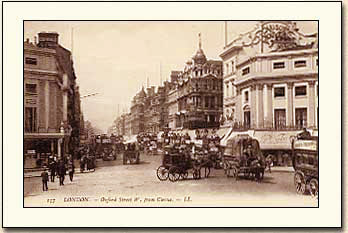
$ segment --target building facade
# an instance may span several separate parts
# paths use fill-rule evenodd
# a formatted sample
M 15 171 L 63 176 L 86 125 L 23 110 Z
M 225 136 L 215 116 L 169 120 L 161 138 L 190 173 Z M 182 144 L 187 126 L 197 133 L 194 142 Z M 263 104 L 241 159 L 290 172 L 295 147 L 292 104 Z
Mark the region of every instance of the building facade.
M 222 114 L 223 97 L 222 82 L 222 61 L 212 60 L 207 59 L 202 48 L 200 37 L 199 39 L 199 47 L 195 55 L 186 64 L 183 71 L 172 71 L 167 100 L 169 119 L 169 128 L 174 129 L 190 129 L 219 127 Z
M 24 43 L 24 150 L 25 154 L 37 156 L 39 154 L 54 154 L 61 156 L 67 153 L 72 153 L 74 148 L 79 145 L 80 125 L 81 114 L 79 89 L 76 84 L 76 77 L 74 71 L 70 52 L 58 44 L 58 33 L 39 33 L 39 43 L 32 43 L 27 39 Z
M 224 66 L 224 123 L 247 129 L 300 129 L 305 128 L 314 129 L 318 128 L 318 53 L 317 34 L 305 35 L 300 32 L 295 23 L 289 21 L 283 22 L 260 22 L 253 30 L 241 35 L 226 46 L 220 56 L 223 60 Z

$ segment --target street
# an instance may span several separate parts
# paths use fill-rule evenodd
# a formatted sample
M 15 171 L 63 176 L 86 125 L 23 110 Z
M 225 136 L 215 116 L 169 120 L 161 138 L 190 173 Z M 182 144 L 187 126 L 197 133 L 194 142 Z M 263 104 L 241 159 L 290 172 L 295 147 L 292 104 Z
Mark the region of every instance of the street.
M 188 207 L 192 206 L 209 207 L 314 207 L 318 206 L 318 200 L 308 195 L 297 195 L 293 183 L 293 170 L 288 168 L 275 168 L 272 173 L 266 172 L 264 180 L 260 183 L 242 178 L 236 180 L 225 176 L 223 170 L 213 170 L 208 178 L 193 181 L 191 172 L 187 180 L 180 180 L 174 183 L 169 181 L 159 181 L 156 175 L 156 169 L 161 163 L 161 156 L 150 156 L 142 154 L 140 165 L 123 165 L 120 155 L 116 161 L 104 162 L 102 166 L 97 167 L 96 172 L 82 173 L 77 173 L 71 183 L 67 174 L 64 186 L 60 186 L 57 177 L 54 183 L 48 182 L 48 192 L 42 192 L 41 177 L 24 178 L 24 207 L 31 207 L 82 207 L 153 207 L 167 206 L 174 207 Z

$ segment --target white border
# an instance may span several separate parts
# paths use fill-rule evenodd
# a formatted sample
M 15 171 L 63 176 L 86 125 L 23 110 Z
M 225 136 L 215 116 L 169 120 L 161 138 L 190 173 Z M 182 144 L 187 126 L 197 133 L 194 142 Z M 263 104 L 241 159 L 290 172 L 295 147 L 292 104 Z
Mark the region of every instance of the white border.
M 341 65 L 341 2 L 335 2 L 236 2 L 214 3 L 210 2 L 188 3 L 112 3 L 108 2 L 90 3 L 75 2 L 71 3 L 25 2 L 4 2 L 3 7 L 4 18 L 3 37 L 4 48 L 3 67 L 3 78 L 4 82 L 3 91 L 4 98 L 3 113 L 3 160 L 4 164 L 3 168 L 4 176 L 3 185 L 4 199 L 3 206 L 4 210 L 3 223 L 4 227 L 42 227 L 46 226 L 67 227 L 75 226 L 84 227 L 181 227 L 253 227 L 339 227 L 341 223 Z M 252 209 L 248 208 L 202 209 L 175 209 L 171 208 L 151 209 L 133 208 L 124 209 L 39 209 L 23 209 L 22 170 L 22 117 L 23 69 L 22 65 L 23 33 L 23 19 L 30 20 L 39 20 L 46 19 L 57 20 L 61 19 L 90 20 L 94 19 L 115 20 L 143 19 L 160 20 L 166 19 L 176 20 L 181 19 L 212 20 L 244 20 L 248 19 L 257 20 L 271 19 L 276 20 L 320 20 L 320 97 L 320 173 L 320 208 L 264 208 Z

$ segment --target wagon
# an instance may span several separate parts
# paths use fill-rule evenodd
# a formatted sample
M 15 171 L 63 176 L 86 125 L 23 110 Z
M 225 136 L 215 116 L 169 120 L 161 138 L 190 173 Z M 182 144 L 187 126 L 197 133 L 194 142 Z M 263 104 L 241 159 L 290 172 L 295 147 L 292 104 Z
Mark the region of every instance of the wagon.
M 295 171 L 294 178 L 294 183 L 297 194 L 304 194 L 308 191 L 311 196 L 317 197 L 319 192 L 318 171 L 318 136 L 299 136 L 291 138 L 292 144 L 292 154 L 293 166 Z
M 198 179 L 202 176 L 200 171 L 203 166 L 204 168 L 205 163 L 199 160 L 191 158 L 191 154 L 189 150 L 185 150 L 183 151 L 167 145 L 164 149 L 164 155 L 163 153 L 162 164 L 158 168 L 156 172 L 157 176 L 159 180 L 164 181 L 168 179 L 173 182 L 177 181 L 181 178 L 183 179 L 187 179 L 189 172 L 192 172 L 193 179 Z
M 123 154 L 123 164 L 139 164 L 140 160 L 140 153 L 138 149 L 137 148 L 134 143 L 129 143 L 126 147 L 126 149 Z
M 234 138 L 228 139 L 222 160 L 224 170 L 227 177 L 232 177 L 236 179 L 242 175 L 246 178 L 254 178 L 259 181 L 263 179 L 265 167 L 265 160 L 261 152 L 259 143 L 257 139 L 253 138 L 248 135 L 236 135 Z

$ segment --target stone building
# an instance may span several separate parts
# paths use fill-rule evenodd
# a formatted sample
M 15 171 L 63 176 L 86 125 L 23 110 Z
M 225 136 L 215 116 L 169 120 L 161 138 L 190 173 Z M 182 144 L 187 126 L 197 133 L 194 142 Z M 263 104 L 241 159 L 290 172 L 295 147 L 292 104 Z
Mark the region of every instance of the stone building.
M 171 80 L 167 97 L 167 102 L 169 118 L 169 128 L 174 129 L 178 129 L 183 128 L 187 129 L 208 128 L 212 128 L 219 127 L 222 113 L 223 96 L 222 83 L 222 61 L 212 60 L 207 59 L 202 48 L 200 34 L 199 37 L 199 47 L 195 55 L 186 64 L 183 71 L 172 71 L 171 76 Z
M 141 90 L 141 91 L 138 92 L 133 98 L 131 105 L 130 114 L 131 112 L 131 135 L 136 135 L 140 133 L 140 132 L 144 132 L 145 128 L 144 115 L 144 108 L 146 96 L 146 94 L 143 86 Z
M 58 34 L 42 32 L 38 34 L 39 43 L 32 43 L 27 39 L 24 43 L 24 154 L 36 156 L 39 154 L 46 155 L 54 153 L 61 156 L 67 153 L 72 153 L 73 149 L 79 145 L 81 111 L 79 90 L 76 84 L 76 80 L 71 53 L 58 43 Z
M 220 56 L 223 60 L 224 70 L 224 111 L 225 125 L 233 128 L 232 136 L 239 133 L 246 133 L 258 139 L 262 150 L 265 155 L 271 154 L 275 156 L 275 165 L 291 165 L 291 147 L 290 138 L 306 128 L 314 135 L 318 135 L 318 38 L 317 33 L 306 35 L 302 33 L 294 22 L 288 21 L 264 21 L 257 24 L 254 29 L 241 35 L 225 46 Z
M 318 110 L 318 57 L 317 34 L 305 35 L 300 32 L 295 23 L 289 21 L 283 22 L 261 22 L 251 31 L 241 35 L 226 46 L 221 54 L 224 64 L 224 114 L 227 124 L 232 124 L 236 123 L 244 128 L 260 129 L 267 128 L 275 129 L 296 128 L 317 128 Z

